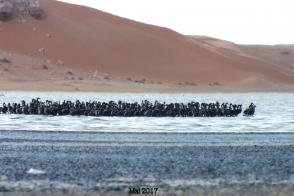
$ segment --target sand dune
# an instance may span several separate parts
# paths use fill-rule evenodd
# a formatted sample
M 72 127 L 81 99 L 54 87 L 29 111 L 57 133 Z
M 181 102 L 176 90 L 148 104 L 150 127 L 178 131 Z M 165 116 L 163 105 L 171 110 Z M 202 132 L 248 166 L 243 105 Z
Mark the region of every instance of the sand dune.
M 17 19 L 7 22 L 0 22 L 0 55 L 10 58 L 12 62 L 8 65 L 0 62 L 0 88 L 9 88 L 9 84 L 15 85 L 20 78 L 22 82 L 32 81 L 39 82 L 38 88 L 48 81 L 66 81 L 66 83 L 83 83 L 93 80 L 100 80 L 105 83 L 109 80 L 127 82 L 137 80 L 152 84 L 175 84 L 182 83 L 204 85 L 211 83 L 227 85 L 233 85 L 241 83 L 249 78 L 257 78 L 272 83 L 290 85 L 294 85 L 294 46 L 240 46 L 233 43 L 206 37 L 182 35 L 169 29 L 149 25 L 122 18 L 90 8 L 49 0 L 41 0 L 46 15 L 41 21 L 27 16 L 21 21 Z M 25 60 L 23 64 L 21 59 Z
M 256 69 L 262 69 L 264 70 L 263 74 L 268 76 L 271 75 L 273 80 L 271 81 L 278 81 L 276 73 L 281 74 L 290 78 L 289 82 L 293 84 L 292 80 L 294 76 L 294 46 L 290 45 L 278 45 L 274 46 L 258 45 L 238 45 L 234 43 L 227 41 L 217 39 L 208 37 L 198 36 L 191 36 L 204 47 L 214 52 L 224 56 L 232 60 L 232 61 L 241 63 Z M 275 70 L 272 72 L 267 72 L 270 70 Z M 265 78 L 270 79 L 266 77 Z

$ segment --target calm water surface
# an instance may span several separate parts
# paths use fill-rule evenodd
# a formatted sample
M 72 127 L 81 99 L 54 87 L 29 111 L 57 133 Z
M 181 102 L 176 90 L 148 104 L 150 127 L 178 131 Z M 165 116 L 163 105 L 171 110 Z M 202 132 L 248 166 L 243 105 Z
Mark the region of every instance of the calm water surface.
M 252 117 L 245 117 L 241 115 L 235 118 L 146 118 L 142 117 L 134 118 L 106 117 L 87 117 L 83 116 L 79 117 L 64 116 L 60 117 L 42 116 L 4 115 L 0 115 L 0 130 L 7 130 L 51 131 L 104 132 L 111 132 L 156 133 L 197 133 L 201 132 L 232 133 L 241 133 L 256 132 L 260 133 L 271 132 L 294 132 L 294 93 L 244 93 L 224 94 L 220 93 L 208 94 L 130 94 L 100 93 L 62 93 L 58 92 L 54 93 L 28 92 L 0 92 L 0 105 L 4 102 L 19 102 L 23 100 L 29 101 L 33 98 L 39 97 L 43 100 L 47 99 L 57 101 L 70 100 L 74 101 L 78 99 L 84 101 L 98 101 L 121 100 L 131 102 L 137 101 L 139 102 L 146 99 L 151 101 L 158 100 L 162 102 L 182 102 L 186 103 L 191 101 L 208 102 L 230 102 L 238 104 L 243 104 L 244 109 L 253 101 L 257 106 L 256 116 Z

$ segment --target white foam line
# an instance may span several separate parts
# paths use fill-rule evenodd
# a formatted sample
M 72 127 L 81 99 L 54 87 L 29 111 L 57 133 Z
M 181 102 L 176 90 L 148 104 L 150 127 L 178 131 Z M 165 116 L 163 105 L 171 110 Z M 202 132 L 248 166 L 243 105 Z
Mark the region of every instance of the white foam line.
M 294 183 L 293 179 L 279 181 L 279 180 L 274 181 L 269 183 L 262 180 L 254 180 L 250 179 L 242 180 L 233 180 L 217 179 L 205 180 L 201 179 L 183 180 L 180 179 L 176 180 L 165 180 L 162 182 L 172 187 L 176 187 L 180 186 L 184 187 L 199 186 L 218 186 L 223 184 L 230 185 L 239 185 L 254 184 L 256 185 L 261 184 L 265 184 L 267 183 L 273 185 L 283 185 L 287 184 L 289 185 L 293 185 Z
M 0 132 L 2 131 L 9 132 L 26 132 L 47 133 L 79 133 L 84 134 L 82 133 L 90 134 L 88 133 L 101 134 L 193 134 L 214 135 L 212 134 L 221 135 L 228 135 L 232 134 L 241 135 L 253 134 L 260 135 L 265 134 L 263 135 L 278 134 L 293 134 L 294 136 L 294 131 L 223 131 L 219 132 L 215 131 L 209 131 L 205 132 L 201 131 L 131 131 L 133 130 L 127 131 L 113 131 L 109 130 L 105 131 L 89 130 L 82 130 L 84 131 L 78 130 L 69 130 L 71 131 L 65 130 L 60 130 L 56 129 L 52 130 L 43 130 L 33 129 L 29 130 L 17 129 L 13 130 L 9 129 L 1 129 Z
M 294 142 L 280 143 L 261 142 L 255 143 L 219 143 L 215 144 L 209 143 L 203 143 L 199 144 L 195 143 L 116 143 L 112 142 L 108 143 L 101 142 L 103 143 L 94 143 L 80 142 L 76 143 L 72 142 L 0 142 L 0 146 L 3 147 L 23 147 L 27 146 L 36 147 L 42 146 L 47 147 L 245 147 L 262 146 L 267 147 L 290 146 L 294 146 Z

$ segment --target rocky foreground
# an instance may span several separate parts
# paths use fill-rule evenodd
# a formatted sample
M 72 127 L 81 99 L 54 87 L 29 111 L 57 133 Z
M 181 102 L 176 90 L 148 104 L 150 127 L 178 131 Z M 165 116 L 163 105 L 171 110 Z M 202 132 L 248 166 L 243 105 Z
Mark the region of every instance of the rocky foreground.
M 294 168 L 293 145 L 266 145 L 232 146 L 228 145 L 208 146 L 189 145 L 139 144 L 125 145 L 104 143 L 97 144 L 93 143 L 79 143 L 58 142 L 7 140 L 1 140 L 0 145 L 1 150 L 0 161 L 0 191 L 6 195 L 115 195 L 129 195 L 129 188 L 158 188 L 157 195 L 262 195 L 292 195 L 294 188 L 293 182 Z

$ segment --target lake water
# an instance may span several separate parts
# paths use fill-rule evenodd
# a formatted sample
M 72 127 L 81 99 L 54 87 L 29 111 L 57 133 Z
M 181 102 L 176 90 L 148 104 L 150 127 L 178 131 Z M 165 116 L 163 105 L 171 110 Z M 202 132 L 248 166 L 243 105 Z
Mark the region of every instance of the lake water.
M 65 195 L 64 190 L 68 191 L 68 195 L 78 192 L 94 192 L 93 195 L 107 193 L 117 189 L 120 195 L 127 195 L 129 187 L 159 187 L 159 195 L 169 195 L 176 192 L 180 195 L 245 195 L 269 195 L 273 192 L 293 195 L 294 189 L 294 103 L 294 94 L 284 93 L 185 94 L 124 94 L 92 93 L 69 93 L 13 92 L 0 92 L 0 103 L 27 101 L 39 97 L 43 100 L 61 101 L 66 100 L 98 101 L 121 100 L 131 102 L 144 100 L 187 103 L 191 101 L 206 102 L 230 102 L 243 105 L 244 109 L 253 101 L 257 106 L 256 115 L 252 117 L 241 116 L 229 118 L 148 118 L 142 117 L 138 118 L 100 117 L 44 116 L 0 115 L 0 192 L 4 190 L 13 192 L 60 191 Z
M 43 101 L 48 100 L 60 101 L 67 100 L 98 101 L 121 100 L 130 102 L 146 100 L 154 101 L 157 100 L 163 102 L 181 102 L 186 103 L 191 101 L 206 102 L 229 102 L 239 104 L 243 104 L 243 108 L 247 107 L 253 101 L 257 106 L 256 115 L 253 117 L 245 117 L 241 115 L 237 117 L 229 118 L 148 118 L 142 117 L 136 118 L 104 117 L 87 117 L 83 116 L 79 117 L 65 116 L 60 117 L 42 116 L 4 115 L 0 115 L 0 130 L 56 131 L 85 132 L 96 132 L 143 133 L 234 133 L 241 133 L 290 132 L 294 131 L 294 93 L 243 93 L 225 94 L 221 93 L 207 94 L 144 94 L 86 93 L 66 93 L 60 92 L 52 93 L 30 92 L 0 92 L 0 105 L 4 102 L 19 102 L 23 100 L 29 101 L 34 98 L 40 97 Z

